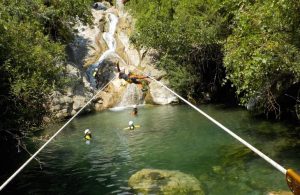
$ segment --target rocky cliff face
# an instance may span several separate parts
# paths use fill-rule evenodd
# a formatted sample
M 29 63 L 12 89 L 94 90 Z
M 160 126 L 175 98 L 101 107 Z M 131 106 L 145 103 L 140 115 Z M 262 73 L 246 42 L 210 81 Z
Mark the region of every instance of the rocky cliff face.
M 92 26 L 85 26 L 79 23 L 76 28 L 78 32 L 74 42 L 68 48 L 69 63 L 66 68 L 65 77 L 70 78 L 69 84 L 63 89 L 59 91 L 55 91 L 50 98 L 50 109 L 55 118 L 65 118 L 73 115 L 89 101 L 92 96 L 103 86 L 111 80 L 115 76 L 119 76 L 116 67 L 116 63 L 119 63 L 121 67 L 125 68 L 127 72 L 130 71 L 141 74 L 142 73 L 149 74 L 153 77 L 161 79 L 162 82 L 167 83 L 163 78 L 166 72 L 156 70 L 153 66 L 153 55 L 155 51 L 138 50 L 130 44 L 129 37 L 133 29 L 133 20 L 123 9 L 121 1 L 117 1 L 117 6 L 119 9 L 112 7 L 106 2 L 92 9 L 94 21 Z M 126 104 L 124 99 L 128 90 L 132 90 L 135 86 L 130 87 L 128 83 L 123 80 L 117 78 L 111 82 L 105 90 L 98 94 L 96 98 L 93 102 L 85 111 L 102 110 L 122 104 Z M 177 101 L 176 97 L 166 90 L 150 80 L 149 86 L 147 92 L 142 92 L 140 88 L 136 87 L 137 94 L 140 94 L 137 101 L 127 101 L 127 104 L 151 103 L 156 104 L 168 104 Z M 110 30 L 110 26 L 112 14 L 118 17 L 118 21 L 114 36 L 116 47 L 114 50 L 107 52 L 110 48 L 109 44 L 103 35 Z M 91 82 L 88 71 L 93 71 L 92 67 L 98 67 L 97 76 L 98 90 Z M 100 61 L 100 57 L 105 60 Z

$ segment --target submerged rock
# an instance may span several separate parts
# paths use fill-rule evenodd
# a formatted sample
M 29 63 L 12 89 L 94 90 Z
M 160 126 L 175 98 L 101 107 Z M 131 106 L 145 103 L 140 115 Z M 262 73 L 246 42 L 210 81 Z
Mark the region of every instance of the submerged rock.
M 142 169 L 131 176 L 128 183 L 130 187 L 138 193 L 145 194 L 192 194 L 203 195 L 204 191 L 202 190 L 200 182 L 196 178 L 192 176 L 178 171 L 174 171 L 154 169 Z

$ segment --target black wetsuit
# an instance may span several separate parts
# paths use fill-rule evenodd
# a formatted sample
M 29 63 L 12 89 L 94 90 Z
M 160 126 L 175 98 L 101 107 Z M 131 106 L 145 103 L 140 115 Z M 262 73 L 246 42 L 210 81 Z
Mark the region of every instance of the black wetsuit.
M 134 83 L 138 84 L 139 83 L 137 79 L 133 77 L 129 77 L 129 75 L 125 73 L 119 73 L 119 77 L 120 79 L 124 79 L 126 81 L 130 83 Z

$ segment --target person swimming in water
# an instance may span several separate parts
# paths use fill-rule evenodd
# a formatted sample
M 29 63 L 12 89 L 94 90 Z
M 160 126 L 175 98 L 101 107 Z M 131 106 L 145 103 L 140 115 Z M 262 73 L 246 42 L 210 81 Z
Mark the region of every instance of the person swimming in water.
M 84 139 L 86 140 L 86 144 L 90 144 L 90 140 L 92 139 L 92 135 L 90 130 L 88 129 L 87 128 L 84 132 Z
M 137 105 L 135 105 L 134 104 L 133 109 L 131 113 L 131 115 L 136 116 L 138 115 L 138 112 Z
M 129 121 L 128 125 L 129 123 L 129 126 L 123 129 L 126 130 L 136 130 L 134 129 L 139 128 L 142 126 L 138 125 L 134 125 L 134 122 L 133 121 Z
M 128 126 L 129 130 L 134 130 L 135 129 L 135 125 L 134 125 L 133 121 L 129 121 L 129 128 Z

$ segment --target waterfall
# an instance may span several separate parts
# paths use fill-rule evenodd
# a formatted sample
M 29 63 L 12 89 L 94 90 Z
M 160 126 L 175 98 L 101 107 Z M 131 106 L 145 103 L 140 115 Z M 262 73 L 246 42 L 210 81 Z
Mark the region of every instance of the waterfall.
M 109 25 L 109 30 L 108 32 L 104 32 L 102 36 L 106 43 L 108 47 L 108 51 L 107 49 L 100 57 L 96 63 L 91 65 L 86 72 L 87 74 L 92 87 L 96 88 L 96 81 L 94 77 L 93 78 L 93 73 L 95 70 L 95 69 L 100 67 L 103 62 L 108 56 L 112 55 L 116 55 L 115 52 L 116 46 L 116 42 L 114 38 L 114 33 L 115 35 L 116 28 L 118 21 L 118 17 L 111 13 L 108 13 Z
M 100 68 L 104 61 L 104 60 L 110 56 L 112 56 L 119 59 L 120 60 L 125 64 L 127 63 L 115 52 L 117 47 L 115 37 L 114 39 L 114 34 L 115 34 L 118 21 L 118 17 L 112 13 L 108 13 L 107 18 L 108 16 L 109 24 L 109 28 L 108 32 L 104 32 L 102 36 L 106 43 L 108 47 L 108 48 L 100 57 L 95 64 L 93 64 L 88 68 L 87 73 L 90 82 L 92 87 L 96 88 L 96 81 L 94 77 L 93 76 L 93 72 L 94 72 L 96 68 Z M 144 100 L 145 94 L 140 90 L 136 84 L 129 84 L 123 96 L 121 101 L 118 106 L 119 107 L 125 107 L 140 104 L 142 104 Z
M 140 90 L 136 84 L 130 84 L 126 86 L 128 87 L 127 88 L 122 98 L 122 100 L 119 104 L 118 107 L 124 107 L 133 105 L 142 104 L 144 100 L 144 95 L 142 91 Z

